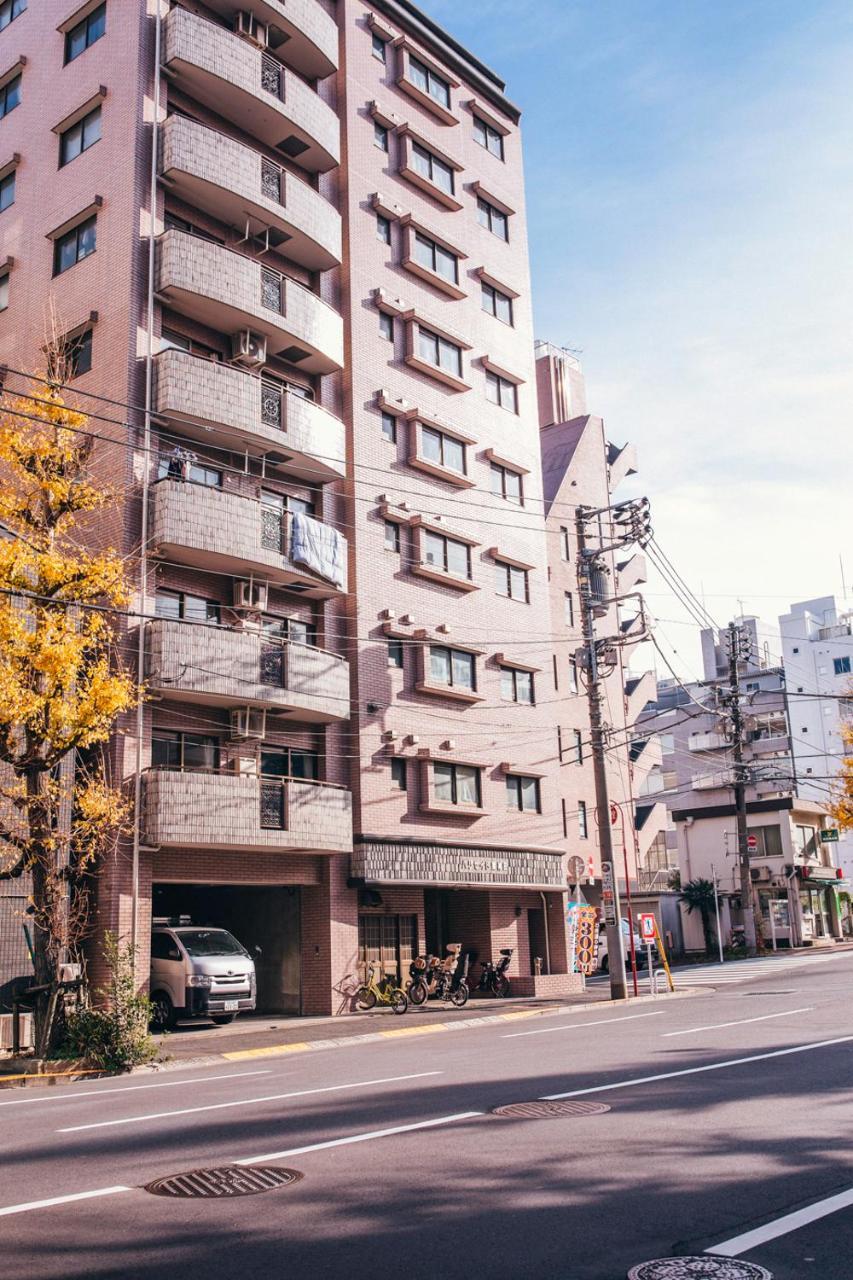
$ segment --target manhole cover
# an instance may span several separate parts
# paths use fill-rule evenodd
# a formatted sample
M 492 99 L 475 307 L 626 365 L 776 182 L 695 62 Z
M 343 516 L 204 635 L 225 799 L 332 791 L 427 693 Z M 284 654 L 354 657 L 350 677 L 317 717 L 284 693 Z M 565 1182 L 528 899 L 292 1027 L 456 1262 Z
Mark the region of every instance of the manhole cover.
M 570 1101 L 550 1101 L 539 1100 L 529 1102 L 510 1104 L 493 1109 L 491 1114 L 506 1118 L 564 1118 L 603 1114 L 611 1110 L 608 1105 L 596 1102 Z
M 755 1264 L 734 1259 L 704 1255 L 652 1260 L 638 1265 L 629 1271 L 627 1280 L 773 1280 L 772 1274 L 762 1267 Z
M 271 1166 L 259 1166 L 248 1168 L 235 1165 L 193 1170 L 160 1178 L 146 1185 L 144 1189 L 154 1195 L 176 1198 L 222 1198 L 251 1195 L 290 1185 L 301 1179 L 303 1174 L 290 1169 Z

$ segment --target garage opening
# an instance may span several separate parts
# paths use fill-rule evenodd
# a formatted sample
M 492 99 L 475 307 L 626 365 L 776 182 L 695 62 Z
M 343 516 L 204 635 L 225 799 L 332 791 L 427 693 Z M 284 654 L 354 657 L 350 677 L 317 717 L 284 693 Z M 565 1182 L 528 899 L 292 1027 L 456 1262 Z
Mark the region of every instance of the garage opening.
M 284 1015 L 301 1014 L 301 904 L 299 888 L 294 886 L 257 886 L 154 883 L 152 897 L 152 914 L 156 917 L 189 916 L 192 923 L 226 928 L 243 944 L 255 960 L 257 979 L 257 1010 L 261 1013 Z

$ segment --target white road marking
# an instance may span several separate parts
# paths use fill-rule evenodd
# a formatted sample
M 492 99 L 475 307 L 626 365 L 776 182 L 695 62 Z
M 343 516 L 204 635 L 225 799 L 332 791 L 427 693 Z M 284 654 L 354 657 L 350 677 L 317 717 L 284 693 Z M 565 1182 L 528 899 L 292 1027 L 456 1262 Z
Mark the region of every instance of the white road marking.
M 679 1036 L 762 1021 L 811 1011 L 815 1008 L 811 1006 L 744 1019 L 726 1022 L 719 1024 L 711 1024 L 663 1034 L 662 1038 L 667 1038 Z
M 0 1216 L 7 1216 L 69 1203 L 131 1191 L 134 1188 L 120 1185 L 95 1190 L 76 1193 L 0 1208 Z
M 70 1133 L 118 1126 L 186 1115 L 258 1104 L 267 1102 L 276 1101 L 408 1080 L 443 1074 L 442 1070 L 425 1072 L 310 1089 L 272 1095 L 243 1099 L 222 1103 L 155 1113 L 62 1128 L 58 1129 L 57 1133 Z
M 75 1101 L 80 1098 L 93 1097 L 107 1097 L 127 1092 L 177 1086 L 183 1084 L 214 1082 L 220 1080 L 235 1079 L 273 1073 L 270 1069 L 224 1074 L 210 1077 L 186 1078 L 164 1082 L 100 1090 L 91 1090 L 55 1095 L 24 1098 L 0 1102 L 0 1108 L 16 1105 L 31 1105 L 43 1102 Z
M 553 1100 L 573 1097 L 631 1087 L 643 1084 L 722 1069 L 733 1066 L 811 1051 L 853 1041 L 853 1035 L 842 1037 L 760 1054 L 644 1077 L 637 1078 L 550 1095 L 543 1096 L 543 1100 Z
M 393 1135 L 415 1131 L 448 1124 L 482 1116 L 484 1112 L 471 1111 L 450 1115 L 420 1122 L 352 1135 L 348 1137 L 327 1141 L 234 1161 L 233 1163 L 246 1166 L 301 1155 L 308 1153 L 367 1141 Z
M 665 1010 L 658 1011 L 616 1018 L 610 1018 L 605 1020 L 585 1021 L 566 1026 L 551 1027 L 525 1032 L 505 1034 L 500 1038 L 518 1038 L 524 1036 L 547 1034 L 559 1032 L 582 1030 L 592 1026 L 606 1025 L 655 1016 L 662 1016 Z
M 706 1253 L 732 1257 L 736 1257 L 770 1241 L 847 1207 L 853 1206 L 853 1189 L 849 1189 L 804 1208 L 785 1215 L 774 1221 L 717 1244 L 705 1250 Z

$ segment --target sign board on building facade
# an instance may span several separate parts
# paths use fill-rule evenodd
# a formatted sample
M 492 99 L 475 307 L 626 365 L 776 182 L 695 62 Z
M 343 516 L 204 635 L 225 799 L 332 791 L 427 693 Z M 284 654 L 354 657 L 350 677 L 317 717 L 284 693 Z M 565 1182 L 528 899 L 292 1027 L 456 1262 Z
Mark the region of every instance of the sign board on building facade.
M 820 841 L 824 843 L 835 842 L 839 842 L 839 833 L 837 828 L 832 828 L 828 829 L 820 829 Z
M 638 917 L 640 936 L 644 943 L 651 943 L 655 941 L 656 931 L 655 917 L 653 913 L 640 913 Z
M 596 908 L 587 904 L 571 903 L 567 910 L 569 954 L 572 971 L 590 976 L 595 972 L 597 965 L 597 946 L 598 936 Z
M 612 863 L 608 861 L 602 861 L 602 887 L 601 891 L 602 913 L 605 923 L 609 925 L 616 925 L 615 893 L 613 867 Z

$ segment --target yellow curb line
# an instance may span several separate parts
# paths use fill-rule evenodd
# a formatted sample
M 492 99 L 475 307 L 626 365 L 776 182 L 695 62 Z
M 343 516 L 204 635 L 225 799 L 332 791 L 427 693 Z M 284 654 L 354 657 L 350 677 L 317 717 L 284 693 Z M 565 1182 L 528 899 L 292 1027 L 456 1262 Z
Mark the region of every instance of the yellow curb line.
M 427 1024 L 422 1026 L 404 1027 L 396 1029 L 383 1031 L 379 1032 L 384 1038 L 420 1035 L 449 1030 L 450 1028 L 449 1024 Z
M 308 1050 L 311 1046 L 308 1042 L 297 1042 L 290 1044 L 261 1047 L 253 1049 L 227 1052 L 221 1055 L 226 1060 L 242 1060 L 263 1057 Z
M 0 1082 L 18 1080 L 34 1080 L 56 1078 L 62 1078 L 88 1074 L 108 1075 L 114 1074 L 101 1068 L 82 1069 L 63 1072 L 24 1073 L 0 1076 Z

